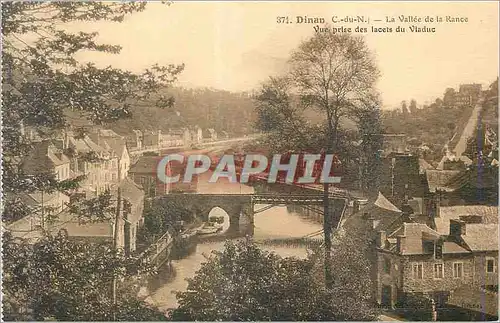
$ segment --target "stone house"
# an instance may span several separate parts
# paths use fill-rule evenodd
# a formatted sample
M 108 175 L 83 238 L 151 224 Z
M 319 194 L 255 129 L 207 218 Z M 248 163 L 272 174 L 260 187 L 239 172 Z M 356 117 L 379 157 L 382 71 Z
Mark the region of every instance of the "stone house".
M 167 194 L 169 193 L 172 184 L 166 184 L 159 181 L 158 177 L 158 173 L 157 166 L 161 159 L 161 156 L 140 156 L 137 162 L 130 167 L 128 174 L 129 178 L 145 192 L 146 196 L 151 197 Z
M 438 219 L 438 223 L 433 225 L 436 229 L 416 219 L 402 219 L 402 223 L 397 227 L 388 227 L 377 232 L 376 245 L 377 260 L 375 264 L 377 275 L 376 300 L 384 306 L 393 307 L 399 304 L 405 304 L 409 297 L 428 297 L 434 299 L 439 306 L 446 306 L 454 296 L 454 292 L 467 286 L 491 301 L 473 304 L 478 312 L 493 315 L 492 308 L 493 304 L 498 302 L 498 298 L 494 299 L 487 289 L 498 289 L 497 265 L 498 261 L 498 218 L 492 216 L 493 209 L 480 211 L 478 206 L 476 212 L 454 218 L 456 214 L 463 214 L 460 210 L 455 209 L 453 213 L 447 210 L 448 216 L 444 219 Z M 469 208 L 468 212 L 475 211 Z
M 79 175 L 85 175 L 86 179 L 81 182 L 83 190 L 89 193 L 96 195 L 105 190 L 118 183 L 119 175 L 119 156 L 103 140 L 100 145 L 96 143 L 88 136 L 81 138 L 76 138 L 69 135 L 66 145 L 67 149 L 71 151 L 71 167 L 72 173 L 75 177 Z

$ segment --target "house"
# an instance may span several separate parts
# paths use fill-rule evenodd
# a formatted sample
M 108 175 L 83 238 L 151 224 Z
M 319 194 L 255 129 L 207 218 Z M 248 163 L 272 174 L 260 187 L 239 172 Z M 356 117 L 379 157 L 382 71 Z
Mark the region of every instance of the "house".
M 487 289 L 498 289 L 498 276 L 497 272 L 498 254 L 498 224 L 483 223 L 481 216 L 469 215 L 461 217 L 457 220 L 449 220 L 447 232 L 440 232 L 432 229 L 425 224 L 404 222 L 400 227 L 392 231 L 379 230 L 377 238 L 377 262 L 376 269 L 378 273 L 377 286 L 377 301 L 384 306 L 394 307 L 397 303 L 404 304 L 412 297 L 429 297 L 434 299 L 440 307 L 445 307 L 454 291 L 466 287 L 480 293 L 487 294 Z M 478 303 L 476 310 L 481 313 L 487 313 L 493 316 L 499 310 L 493 311 L 484 304 Z
M 454 102 L 456 106 L 461 107 L 472 106 L 476 103 L 480 96 L 482 91 L 482 84 L 461 84 L 459 87 L 459 91 L 455 94 L 454 98 Z
M 66 180 L 70 178 L 70 159 L 48 139 L 34 144 L 34 148 L 30 155 L 25 157 L 20 166 L 26 174 L 31 175 L 53 174 L 56 180 L 61 181 Z M 63 211 L 66 207 L 69 200 L 68 196 L 61 192 L 53 192 L 49 193 L 40 191 L 36 191 L 31 193 L 23 193 L 17 194 L 12 198 L 20 198 L 28 207 L 32 208 L 34 213 L 57 214 Z
M 143 133 L 139 130 L 132 130 L 132 134 L 127 135 L 126 138 L 126 144 L 129 150 L 140 150 L 142 149 L 143 141 Z
M 212 128 L 208 128 L 202 131 L 203 142 L 204 141 L 216 141 L 217 139 L 217 132 Z
M 406 152 L 407 144 L 407 138 L 405 134 L 382 134 L 382 147 L 383 153 L 381 155 L 386 156 L 392 153 L 404 153 Z
M 213 141 L 217 141 L 218 137 L 217 136 L 217 131 L 216 133 L 215 129 L 211 128 L 208 129 L 210 135 L 210 139 Z
M 63 146 L 70 156 L 71 162 L 70 168 L 74 177 L 85 174 L 86 178 L 80 183 L 84 192 L 96 195 L 118 183 L 121 175 L 120 172 L 119 158 L 123 157 L 122 164 L 125 169 L 128 167 L 126 158 L 123 149 L 113 150 L 108 143 L 114 140 L 123 140 L 115 138 L 105 139 L 98 136 L 95 137 L 99 144 L 95 143 L 88 134 L 82 138 L 76 137 L 67 132 L 63 141 Z
M 157 166 L 161 159 L 161 156 L 140 156 L 136 163 L 131 166 L 128 173 L 129 178 L 136 184 L 140 186 L 147 196 L 152 197 L 160 195 L 168 194 L 170 190 L 170 185 L 163 183 L 158 179 L 158 175 Z
M 162 134 L 160 140 L 161 138 L 160 145 L 162 147 L 179 147 L 184 145 L 183 134 L 174 133 L 170 131 L 168 134 Z
M 191 130 L 191 143 L 194 144 L 198 144 L 203 142 L 203 132 L 201 128 L 197 125 Z
M 391 153 L 382 159 L 382 163 L 380 180 L 381 184 L 380 192 L 392 202 L 399 205 L 405 200 L 413 198 L 423 198 L 425 191 L 425 183 L 424 176 L 421 171 L 421 162 L 417 155 L 406 153 Z
M 99 129 L 88 135 L 95 143 L 105 149 L 109 153 L 110 159 L 108 163 L 104 162 L 104 170 L 110 170 L 110 181 L 115 184 L 122 180 L 127 176 L 128 170 L 130 167 L 130 158 L 126 143 L 126 138 L 117 134 L 113 131 L 108 129 Z
M 191 144 L 192 140 L 191 135 L 192 137 L 191 131 L 187 128 L 179 128 L 181 129 L 169 130 L 169 134 L 176 137 L 180 144 L 179 146 L 189 147 Z
M 160 146 L 161 138 L 161 130 L 156 130 L 158 131 L 144 131 L 143 134 L 143 145 L 142 143 L 143 148 L 157 148 Z
M 125 177 L 111 193 L 116 201 L 118 186 L 121 191 L 122 206 L 121 207 L 121 216 L 118 222 L 117 248 L 124 250 L 126 254 L 132 253 L 136 250 L 137 230 L 143 223 L 144 193 L 138 186 L 129 179 Z M 70 239 L 75 241 L 90 242 L 98 242 L 113 243 L 115 236 L 115 218 L 114 214 L 110 214 L 110 219 L 102 222 L 82 222 L 76 215 L 65 212 L 55 222 L 50 225 L 48 229 L 54 234 L 63 233 Z
M 498 205 L 498 167 L 483 167 L 471 166 L 463 170 L 427 170 L 426 175 L 426 197 L 435 203 L 434 209 L 438 205 L 444 206 L 449 205 L 458 205 L 463 204 L 467 205 L 476 204 L 481 204 Z
M 377 200 L 347 218 L 342 228 L 344 233 L 361 237 L 361 241 L 366 241 L 370 247 L 367 256 L 372 264 L 373 297 L 381 306 L 394 308 L 401 314 L 408 314 L 407 309 L 420 310 L 411 300 L 425 300 L 429 302 L 417 316 L 425 320 L 424 316 L 430 313 L 432 299 L 438 304 L 438 318 L 445 319 L 463 320 L 464 316 L 453 317 L 449 315 L 468 315 L 468 317 L 484 317 L 494 319 L 498 310 L 498 292 L 491 292 L 498 289 L 497 265 L 498 257 L 498 222 L 496 207 L 477 206 L 460 209 L 454 208 L 443 208 L 441 218 L 409 213 L 407 205 L 403 205 L 399 209 L 380 193 Z M 468 288 L 474 296 L 467 300 L 464 288 Z
M 112 155 L 117 157 L 117 165 L 118 169 L 117 174 L 117 178 L 116 181 L 113 175 L 114 173 L 114 165 L 112 162 L 110 166 L 113 167 L 112 178 L 112 182 L 119 181 L 125 179 L 128 173 L 130 166 L 130 156 L 124 139 L 114 138 L 108 138 L 104 139 L 103 143 L 110 152 L 112 152 Z
M 166 176 L 175 176 L 179 175 L 179 181 L 175 183 L 164 183 L 158 179 L 158 165 L 162 157 L 160 156 L 141 156 L 135 164 L 130 167 L 129 174 L 130 178 L 145 191 L 146 195 L 151 197 L 168 194 L 171 192 L 196 192 L 198 176 L 193 176 L 193 180 L 189 183 L 185 183 L 182 181 L 185 168 L 184 164 L 173 162 L 168 163 L 166 167 Z

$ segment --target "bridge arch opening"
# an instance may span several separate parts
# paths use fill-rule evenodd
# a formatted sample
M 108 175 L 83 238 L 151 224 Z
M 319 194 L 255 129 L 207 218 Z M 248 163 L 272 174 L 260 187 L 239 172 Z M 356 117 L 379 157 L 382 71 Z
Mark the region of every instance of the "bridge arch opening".
M 223 217 L 222 230 L 220 233 L 224 233 L 229 229 L 230 225 L 230 218 L 228 214 L 223 208 L 216 206 L 209 211 L 208 217 L 209 221 L 211 217 Z

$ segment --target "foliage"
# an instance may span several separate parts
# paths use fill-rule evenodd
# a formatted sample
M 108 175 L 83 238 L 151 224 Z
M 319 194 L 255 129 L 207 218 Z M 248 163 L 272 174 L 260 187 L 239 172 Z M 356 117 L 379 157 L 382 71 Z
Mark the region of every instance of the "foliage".
M 139 228 L 138 235 L 138 239 L 141 243 L 150 244 L 156 241 L 164 234 L 168 231 L 172 233 L 178 233 L 181 228 L 180 222 L 190 223 L 194 221 L 193 206 L 183 198 L 179 198 L 175 200 L 171 199 L 165 199 L 155 200 L 152 205 L 146 208 L 144 214 L 144 222 L 143 226 Z
M 67 126 L 66 111 L 70 110 L 96 124 L 106 124 L 132 115 L 132 105 L 151 98 L 154 93 L 172 84 L 184 65 L 152 66 L 138 75 L 111 67 L 99 68 L 92 64 L 81 64 L 75 56 L 82 51 L 94 51 L 111 54 L 120 53 L 120 46 L 98 43 L 96 32 L 72 31 L 68 26 L 72 23 L 103 21 L 120 22 L 128 15 L 144 10 L 147 3 L 56 2 L 2 2 L 2 9 L 2 111 L 3 115 L 2 140 L 3 189 L 10 197 L 4 206 L 2 219 L 15 220 L 26 216 L 29 210 L 17 194 L 40 192 L 49 193 L 58 191 L 70 194 L 77 189 L 83 177 L 60 181 L 50 172 L 30 173 L 23 171 L 22 160 L 34 153 L 35 143 L 24 134 L 27 129 L 34 129 L 42 139 L 52 139 L 57 132 Z M 59 237 L 43 237 L 33 245 L 4 236 L 3 263 L 4 318 L 12 320 L 112 320 L 115 313 L 118 320 L 145 320 L 162 319 L 163 315 L 135 300 L 135 296 L 121 292 L 117 310 L 113 309 L 110 280 L 114 274 L 121 278 L 137 275 L 137 262 L 113 251 L 109 245 L 78 244 Z M 111 196 L 107 193 L 73 207 L 73 211 L 87 221 L 109 220 Z M 155 105 L 168 108 L 174 104 L 170 98 L 160 98 Z M 91 159 L 97 156 L 86 156 Z
M 406 101 L 402 101 L 401 104 L 401 109 L 402 113 L 404 116 L 408 116 L 409 113 Z
M 43 239 L 33 244 L 17 241 L 6 233 L 3 240 L 3 314 L 5 320 L 42 320 L 47 319 L 68 321 L 72 320 L 93 321 L 113 320 L 113 312 L 118 320 L 151 320 L 161 318 L 161 313 L 145 304 L 135 300 L 129 285 L 123 283 L 119 284 L 117 308 L 114 312 L 111 295 L 113 275 L 120 281 L 137 279 L 153 270 L 133 258 L 125 258 L 121 253 L 114 251 L 110 245 L 72 242 L 62 235 Z
M 120 46 L 97 43 L 97 33 L 73 32 L 66 28 L 68 23 L 78 21 L 94 21 L 105 20 L 118 22 L 123 20 L 126 15 L 144 10 L 146 3 L 100 3 L 96 2 L 82 3 L 56 2 L 2 2 L 2 36 L 4 45 L 2 51 L 2 71 L 3 75 L 2 92 L 3 114 L 4 120 L 10 120 L 2 127 L 3 147 L 4 187 L 6 191 L 26 191 L 18 185 L 28 182 L 34 183 L 34 189 L 47 189 L 47 185 L 37 187 L 36 182 L 47 182 L 44 174 L 24 174 L 20 164 L 22 157 L 32 154 L 33 143 L 22 134 L 24 130 L 30 128 L 35 129 L 42 138 L 50 138 L 55 130 L 64 128 L 67 124 L 64 111 L 68 109 L 80 114 L 95 123 L 101 124 L 132 116 L 131 105 L 150 98 L 153 93 L 175 81 L 177 74 L 182 71 L 183 66 L 161 66 L 155 65 L 138 75 L 110 67 L 101 69 L 91 64 L 80 64 L 74 56 L 81 51 L 95 51 L 112 54 L 120 53 Z
M 369 288 L 365 278 L 370 276 L 364 258 L 353 256 L 356 252 L 349 246 L 338 251 L 339 256 L 344 256 L 345 263 L 333 264 L 337 279 L 332 288 L 328 290 L 323 287 L 320 267 L 322 257 L 315 253 L 306 259 L 282 258 L 275 254 L 262 250 L 252 242 L 227 242 L 223 252 L 214 252 L 189 283 L 187 291 L 176 294 L 180 306 L 170 312 L 172 320 L 251 321 L 275 321 L 360 320 L 371 320 L 375 318 L 375 312 L 369 301 Z M 352 260 L 361 260 L 358 264 Z
M 312 152 L 331 151 L 337 154 L 342 162 L 343 173 L 343 184 L 353 184 L 357 181 L 364 181 L 360 176 L 360 164 L 365 160 L 371 161 L 380 147 L 380 138 L 375 139 L 380 132 L 378 98 L 373 88 L 378 72 L 370 53 L 361 37 L 326 33 L 321 33 L 302 43 L 292 55 L 290 61 L 291 72 L 285 76 L 273 78 L 263 85 L 256 97 L 257 119 L 256 128 L 265 132 L 268 136 L 262 141 L 274 152 L 281 152 L 291 150 Z M 316 114 L 316 118 L 312 119 L 311 111 Z M 357 144 L 363 140 L 363 148 Z M 367 173 L 366 166 L 361 174 Z
M 251 126 L 255 119 L 254 104 L 249 94 L 231 92 L 209 88 L 193 89 L 186 89 L 179 86 L 160 90 L 157 94 L 152 94 L 150 98 L 134 106 L 132 117 L 121 119 L 109 125 L 109 128 L 124 136 L 133 134 L 132 130 L 137 129 L 151 131 L 160 130 L 165 133 L 172 129 L 197 125 L 203 129 L 214 128 L 221 137 L 221 132 L 225 131 L 232 136 L 242 136 L 246 134 L 253 134 L 255 131 Z M 170 97 L 175 100 L 172 109 L 157 108 L 155 102 L 162 97 Z M 75 126 L 89 124 L 75 112 L 68 111 L 69 122 Z

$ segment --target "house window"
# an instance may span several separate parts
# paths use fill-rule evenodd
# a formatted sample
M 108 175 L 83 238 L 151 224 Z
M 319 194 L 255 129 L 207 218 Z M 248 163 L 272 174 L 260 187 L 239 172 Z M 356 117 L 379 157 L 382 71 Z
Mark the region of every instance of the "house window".
M 412 275 L 413 279 L 423 279 L 423 264 L 421 263 L 413 263 L 412 266 Z
M 486 258 L 486 272 L 488 273 L 492 273 L 496 272 L 496 262 L 495 258 Z
M 434 264 L 434 278 L 436 279 L 440 279 L 444 278 L 444 265 L 441 263 L 437 263 L 439 264 Z
M 384 258 L 384 272 L 388 274 L 392 273 L 391 272 L 391 260 L 389 258 L 385 257 Z
M 456 278 L 462 278 L 463 276 L 463 263 L 459 262 L 455 262 L 457 263 L 453 263 L 453 277 Z
M 117 177 L 115 173 L 113 173 L 112 176 L 112 181 L 116 181 L 116 177 Z

